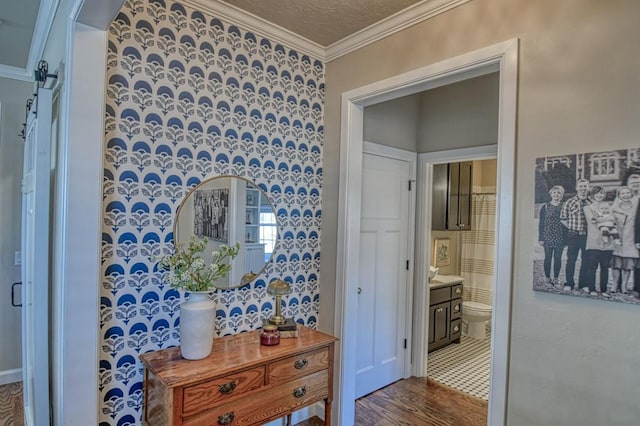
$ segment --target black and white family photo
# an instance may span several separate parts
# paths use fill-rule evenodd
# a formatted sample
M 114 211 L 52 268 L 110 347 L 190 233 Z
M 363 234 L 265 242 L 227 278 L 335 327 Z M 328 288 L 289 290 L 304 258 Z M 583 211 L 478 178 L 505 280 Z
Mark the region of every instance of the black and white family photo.
M 223 189 L 212 189 L 196 190 L 194 194 L 194 232 L 196 236 L 203 237 L 207 237 L 220 242 L 227 243 L 229 238 L 228 225 L 229 189 L 224 187 Z
M 537 239 L 534 244 L 533 290 L 628 303 L 640 304 L 640 164 L 640 148 L 609 151 L 537 158 L 535 173 L 535 210 L 534 215 L 537 228 Z

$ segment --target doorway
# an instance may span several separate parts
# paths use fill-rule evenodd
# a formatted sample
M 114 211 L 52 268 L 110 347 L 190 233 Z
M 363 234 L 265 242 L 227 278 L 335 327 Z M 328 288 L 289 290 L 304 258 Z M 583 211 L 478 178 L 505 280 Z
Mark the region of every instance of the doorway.
M 336 287 L 337 304 L 334 330 L 342 342 L 337 354 L 339 364 L 337 382 L 339 390 L 335 412 L 340 424 L 352 424 L 355 412 L 355 380 L 357 321 L 357 284 L 361 202 L 363 129 L 363 107 L 496 71 L 500 72 L 498 159 L 498 215 L 499 226 L 497 241 L 499 250 L 508 254 L 497 261 L 496 275 L 500 288 L 496 289 L 495 318 L 506 316 L 506 321 L 496 321 L 494 349 L 492 357 L 492 392 L 489 407 L 489 424 L 503 424 L 506 412 L 506 390 L 508 367 L 509 318 L 511 293 L 512 243 L 513 225 L 512 208 L 513 204 L 517 70 L 517 40 L 510 40 L 344 93 L 342 97 L 342 125 L 338 233 Z M 414 306 L 425 306 L 428 297 L 425 286 L 419 284 L 414 287 Z M 424 340 L 413 335 L 412 360 L 424 359 Z M 413 375 L 425 375 L 418 363 L 413 362 Z M 424 324 L 424 308 L 419 316 L 416 320 Z M 418 241 L 423 240 L 425 235 L 419 233 Z
M 424 324 L 423 333 L 429 331 L 428 354 L 425 360 L 426 375 L 431 379 L 487 402 L 489 394 L 492 327 L 488 327 L 494 298 L 495 280 L 494 267 L 496 258 L 495 241 L 496 217 L 496 165 L 495 156 L 497 145 L 484 147 L 485 156 L 468 158 L 464 150 L 452 150 L 445 162 L 431 163 L 428 155 L 420 155 L 420 168 L 443 170 L 453 172 L 457 166 L 467 165 L 471 168 L 470 191 L 461 196 L 468 205 L 469 216 L 465 217 L 466 226 L 461 229 L 439 220 L 425 221 L 430 231 L 430 238 L 422 245 L 432 249 L 430 254 L 422 258 L 424 263 L 421 269 L 428 270 L 430 265 L 439 266 L 438 270 L 429 276 L 429 309 L 428 324 Z M 431 194 L 438 194 L 442 187 L 450 187 L 450 177 L 446 175 L 434 179 L 430 174 L 431 186 L 422 185 L 427 203 L 418 206 L 417 217 L 425 217 L 426 213 L 436 212 L 436 208 L 428 210 Z M 447 241 L 449 250 L 446 264 L 436 257 L 434 241 Z M 460 289 L 459 293 L 451 297 L 451 302 L 442 302 L 442 292 L 449 289 L 449 283 L 455 283 L 451 288 Z M 483 310 L 470 329 L 467 308 Z M 444 329 L 442 341 L 432 342 L 431 334 L 438 327 Z M 443 305 L 451 310 L 450 315 L 445 311 L 434 318 L 433 312 Z M 455 208 L 454 200 L 448 201 L 449 213 Z M 470 152 L 470 156 L 480 155 L 475 148 Z M 481 321 L 485 315 L 488 321 Z M 426 176 L 427 172 L 423 171 L 422 176 Z

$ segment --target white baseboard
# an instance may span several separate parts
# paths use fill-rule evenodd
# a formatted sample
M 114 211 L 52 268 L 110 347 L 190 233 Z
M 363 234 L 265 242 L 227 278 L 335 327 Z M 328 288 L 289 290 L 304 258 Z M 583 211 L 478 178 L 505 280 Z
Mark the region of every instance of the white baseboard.
M 292 414 L 292 424 L 296 424 L 308 419 L 314 416 L 317 416 L 323 420 L 324 420 L 324 402 L 318 402 L 318 403 L 301 409 L 297 411 Z M 263 426 L 285 426 L 285 417 L 268 423 Z
M 22 381 L 22 369 L 16 369 L 0 371 L 0 385 L 3 385 L 12 383 Z

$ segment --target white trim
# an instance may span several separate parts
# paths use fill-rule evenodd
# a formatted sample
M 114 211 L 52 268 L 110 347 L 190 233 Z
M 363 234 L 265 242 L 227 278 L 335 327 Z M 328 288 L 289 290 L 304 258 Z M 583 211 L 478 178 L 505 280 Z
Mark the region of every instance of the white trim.
M 15 369 L 0 371 L 0 386 L 8 384 L 22 381 L 22 368 L 17 368 L 19 369 Z
M 52 367 L 56 373 L 53 407 L 56 424 L 75 425 L 98 424 L 99 403 L 98 383 L 100 248 L 101 229 L 100 218 L 102 183 L 105 71 L 107 32 L 76 23 L 84 7 L 95 7 L 100 0 L 74 0 L 69 9 L 66 30 L 66 41 L 60 112 L 61 135 L 58 154 L 57 211 L 59 229 L 56 235 L 54 248 L 56 264 L 61 265 L 55 279 L 57 283 L 56 308 L 61 314 L 55 323 L 59 334 L 59 342 L 55 347 L 57 363 Z M 83 58 L 82 63 L 73 61 L 79 56 Z M 82 346 L 82 351 L 72 350 Z
M 412 184 L 408 199 L 409 203 L 408 208 L 409 215 L 407 219 L 408 223 L 407 236 L 415 235 L 416 227 L 416 190 L 417 156 L 416 152 L 410 151 L 367 141 L 363 141 L 363 153 L 366 153 L 383 157 L 409 162 L 409 174 Z M 407 273 L 406 292 L 406 297 L 404 309 L 405 317 L 405 334 L 402 338 L 407 340 L 407 344 L 405 352 L 403 378 L 411 377 L 414 367 L 411 361 L 417 358 L 412 358 L 413 349 L 412 345 L 413 341 L 412 336 L 414 323 L 412 313 L 413 307 L 414 295 L 412 288 L 414 280 L 415 264 L 415 244 L 413 244 L 413 238 L 407 238 L 407 259 L 410 260 Z
M 413 321 L 416 326 L 413 333 L 414 344 L 412 353 L 413 359 L 418 360 L 413 367 L 412 374 L 418 377 L 427 377 L 427 369 L 423 360 L 427 359 L 427 353 L 428 345 L 425 339 L 427 335 L 428 320 L 427 315 L 429 303 L 429 282 L 426 265 L 424 259 L 431 259 L 431 235 L 432 211 L 429 207 L 431 201 L 430 197 L 433 184 L 433 165 L 440 163 L 490 159 L 497 158 L 497 145 L 489 145 L 418 154 L 418 198 L 416 211 L 417 216 L 416 241 L 416 264 L 422 263 L 423 267 L 417 268 L 414 291 L 415 308 L 413 314 Z
M 219 0 L 177 0 L 183 4 L 217 16 L 233 24 L 272 40 L 283 44 L 299 52 L 327 62 L 338 58 L 442 13 L 466 3 L 472 0 L 423 0 L 325 47 L 304 37 L 233 5 Z
M 40 59 L 42 58 L 53 23 L 57 9 L 59 5 L 59 0 L 41 0 L 34 28 L 29 51 L 25 68 L 10 66 L 4 64 L 0 64 L 0 77 L 30 82 L 34 82 L 34 72 Z
M 34 81 L 34 76 L 30 72 L 23 68 L 16 67 L 0 64 L 0 77 L 5 78 L 23 81 L 32 82 Z
M 222 2 L 217 0 L 179 0 L 182 4 L 195 8 L 200 11 L 212 14 L 235 25 L 241 26 L 244 30 L 248 30 L 256 34 L 287 46 L 301 53 L 309 55 L 314 58 L 325 59 L 325 51 L 324 47 L 280 26 L 243 10 L 231 4 Z
M 46 45 L 59 4 L 59 0 L 41 0 L 32 38 L 30 49 L 26 66 L 26 71 L 31 74 L 34 71 L 43 55 Z
M 338 419 L 337 423 L 346 426 L 352 424 L 355 417 L 354 397 L 355 393 L 355 316 L 357 312 L 356 288 L 358 269 L 356 261 L 359 245 L 360 191 L 362 175 L 363 123 L 363 106 L 398 97 L 422 87 L 429 86 L 449 76 L 464 78 L 467 72 L 498 65 L 500 72 L 498 152 L 498 223 L 496 247 L 506 255 L 498 257 L 496 265 L 496 279 L 498 283 L 495 293 L 493 324 L 495 328 L 492 349 L 491 396 L 488 409 L 489 425 L 505 425 L 506 412 L 512 270 L 514 176 L 515 157 L 518 39 L 512 39 L 371 84 L 342 94 L 340 161 L 340 172 L 336 272 L 336 305 L 334 334 L 341 340 L 336 354 L 339 365 L 336 383 L 338 391 L 335 414 Z
M 325 55 L 325 60 L 328 62 L 338 58 L 403 30 L 430 18 L 445 12 L 471 0 L 423 0 L 369 26 L 333 43 L 326 47 Z

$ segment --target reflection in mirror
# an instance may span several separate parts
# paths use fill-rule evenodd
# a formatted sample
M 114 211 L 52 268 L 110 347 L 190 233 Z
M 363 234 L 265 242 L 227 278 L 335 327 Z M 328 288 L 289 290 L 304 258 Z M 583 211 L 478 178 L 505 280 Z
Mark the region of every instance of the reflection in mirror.
M 277 226 L 275 210 L 263 191 L 251 182 L 243 178 L 232 176 L 221 176 L 205 180 L 188 193 L 179 207 L 174 227 L 174 236 L 176 244 L 187 243 L 192 235 L 208 239 L 208 244 L 203 255 L 205 262 L 209 263 L 212 257 L 211 253 L 223 245 L 233 245 L 239 242 L 241 247 L 239 255 L 232 261 L 232 268 L 228 276 L 215 284 L 217 288 L 235 288 L 249 283 L 261 273 L 271 258 L 277 238 Z

